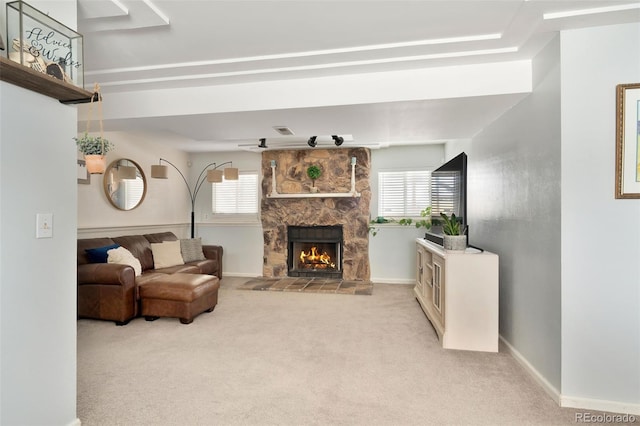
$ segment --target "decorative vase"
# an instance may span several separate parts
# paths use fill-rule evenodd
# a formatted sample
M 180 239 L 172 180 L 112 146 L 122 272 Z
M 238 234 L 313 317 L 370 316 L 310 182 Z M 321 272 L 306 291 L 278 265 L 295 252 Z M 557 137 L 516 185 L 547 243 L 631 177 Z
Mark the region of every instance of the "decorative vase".
M 465 252 L 467 245 L 467 235 L 446 235 L 445 233 L 444 238 L 443 246 L 446 251 L 461 252 Z
M 312 186 L 309 188 L 311 193 L 318 193 L 318 188 L 314 186 Z
M 90 174 L 104 174 L 106 167 L 106 155 L 84 155 L 85 160 L 87 169 Z

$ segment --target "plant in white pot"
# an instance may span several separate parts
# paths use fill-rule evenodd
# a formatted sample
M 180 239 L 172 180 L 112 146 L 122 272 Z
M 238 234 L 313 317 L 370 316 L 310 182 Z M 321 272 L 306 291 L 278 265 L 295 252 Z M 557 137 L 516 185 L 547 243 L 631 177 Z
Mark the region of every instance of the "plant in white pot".
M 462 228 L 460 219 L 456 217 L 453 212 L 450 217 L 444 213 L 440 213 L 443 220 L 443 225 L 442 227 L 444 235 L 444 240 L 443 245 L 445 250 L 452 251 L 465 251 L 467 246 L 467 237 L 464 233 Z
M 318 188 L 316 187 L 315 186 L 315 180 L 319 178 L 322 174 L 322 171 L 319 166 L 313 165 L 312 165 L 307 168 L 306 172 L 308 177 L 312 180 L 312 186 L 309 190 L 314 193 L 318 192 Z
M 73 138 L 76 142 L 77 148 L 84 156 L 86 163 L 87 170 L 92 174 L 103 174 L 106 168 L 106 153 L 110 151 L 114 148 L 113 144 L 109 141 L 101 136 L 96 137 L 92 136 L 85 132 L 83 136 L 79 138 L 77 137 Z

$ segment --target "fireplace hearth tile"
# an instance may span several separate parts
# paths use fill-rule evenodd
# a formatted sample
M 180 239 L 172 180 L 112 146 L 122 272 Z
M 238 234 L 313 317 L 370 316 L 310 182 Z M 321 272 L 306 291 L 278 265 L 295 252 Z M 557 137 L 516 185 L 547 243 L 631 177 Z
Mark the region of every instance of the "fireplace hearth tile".
M 365 281 L 352 281 L 331 279 L 313 278 L 302 278 L 288 277 L 278 278 L 258 277 L 250 280 L 238 287 L 238 289 L 243 290 L 275 291 L 296 292 L 362 295 L 371 295 L 373 290 L 373 283 Z

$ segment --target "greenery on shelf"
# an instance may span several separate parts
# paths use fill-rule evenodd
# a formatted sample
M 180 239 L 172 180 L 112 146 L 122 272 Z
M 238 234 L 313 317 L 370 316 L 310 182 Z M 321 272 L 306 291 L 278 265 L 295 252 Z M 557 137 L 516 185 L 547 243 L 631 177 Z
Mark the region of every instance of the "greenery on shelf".
M 312 186 L 315 186 L 315 180 L 319 178 L 321 176 L 322 172 L 322 171 L 319 166 L 313 165 L 312 165 L 308 167 L 306 172 L 308 177 L 312 180 Z
M 86 131 L 81 138 L 74 137 L 73 139 L 75 140 L 79 151 L 85 155 L 104 155 L 108 152 L 112 150 L 114 146 L 111 142 L 104 138 L 100 136 L 96 137 L 90 136 Z
M 461 235 L 461 224 L 460 219 L 456 217 L 454 213 L 451 214 L 451 216 L 448 216 L 444 213 L 440 213 L 443 220 L 443 231 L 445 235 Z
M 383 223 L 398 223 L 399 225 L 408 226 L 414 224 L 416 228 L 424 228 L 428 230 L 432 227 L 431 214 L 431 206 L 430 206 L 420 211 L 420 216 L 424 219 L 420 219 L 415 221 L 411 218 L 404 218 L 396 220 L 396 219 L 380 217 L 380 216 L 375 219 L 371 220 L 369 226 L 369 232 L 373 235 L 371 236 L 376 236 L 379 230 L 375 225 Z

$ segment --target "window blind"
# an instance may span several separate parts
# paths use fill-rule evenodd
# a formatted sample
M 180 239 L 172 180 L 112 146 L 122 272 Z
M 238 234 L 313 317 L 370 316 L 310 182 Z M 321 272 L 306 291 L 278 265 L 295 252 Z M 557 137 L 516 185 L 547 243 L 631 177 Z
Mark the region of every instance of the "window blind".
M 419 217 L 422 210 L 431 204 L 430 197 L 430 171 L 391 171 L 391 172 L 378 172 L 378 216 L 389 217 Z
M 228 180 L 218 183 L 212 185 L 212 212 L 215 214 L 256 214 L 258 211 L 258 174 L 253 172 L 248 173 L 242 172 L 239 175 L 239 179 L 234 181 Z

